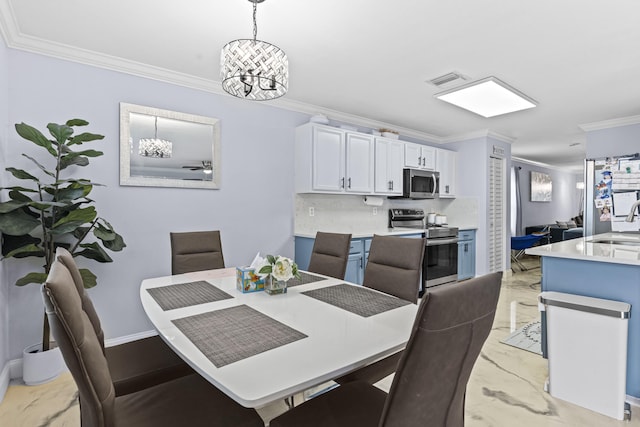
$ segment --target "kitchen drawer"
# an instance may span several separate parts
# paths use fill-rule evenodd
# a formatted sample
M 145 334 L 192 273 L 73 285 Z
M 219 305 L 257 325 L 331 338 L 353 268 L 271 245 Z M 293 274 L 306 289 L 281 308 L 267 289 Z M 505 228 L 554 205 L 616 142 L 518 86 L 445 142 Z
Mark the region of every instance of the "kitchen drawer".
M 475 231 L 473 230 L 463 230 L 458 232 L 458 239 L 461 240 L 473 240 L 475 237 Z
M 352 239 L 351 241 L 349 254 L 359 253 L 363 253 L 363 240 L 359 239 Z

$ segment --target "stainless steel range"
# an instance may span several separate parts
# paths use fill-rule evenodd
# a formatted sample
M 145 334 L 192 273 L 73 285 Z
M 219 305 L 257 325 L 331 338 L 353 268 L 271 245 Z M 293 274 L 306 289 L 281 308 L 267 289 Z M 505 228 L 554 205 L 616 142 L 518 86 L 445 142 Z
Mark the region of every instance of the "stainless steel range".
M 429 287 L 458 281 L 458 228 L 445 225 L 425 224 L 425 214 L 423 209 L 389 209 L 389 228 L 396 228 L 400 227 L 407 228 L 424 229 L 426 243 L 422 275 L 423 287 L 421 294 Z

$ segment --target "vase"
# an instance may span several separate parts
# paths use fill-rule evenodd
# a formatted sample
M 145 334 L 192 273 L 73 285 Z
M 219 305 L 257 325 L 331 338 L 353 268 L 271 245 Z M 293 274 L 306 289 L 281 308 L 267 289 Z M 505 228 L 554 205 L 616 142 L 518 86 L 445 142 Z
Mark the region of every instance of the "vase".
M 270 295 L 274 295 L 287 293 L 287 281 L 279 280 L 276 279 L 270 275 L 265 278 L 264 291 Z
M 26 385 L 37 385 L 45 383 L 58 377 L 66 369 L 66 365 L 60 351 L 60 348 L 56 347 L 46 351 L 41 351 L 41 344 L 35 344 L 24 349 L 22 362 L 23 374 L 23 380 Z

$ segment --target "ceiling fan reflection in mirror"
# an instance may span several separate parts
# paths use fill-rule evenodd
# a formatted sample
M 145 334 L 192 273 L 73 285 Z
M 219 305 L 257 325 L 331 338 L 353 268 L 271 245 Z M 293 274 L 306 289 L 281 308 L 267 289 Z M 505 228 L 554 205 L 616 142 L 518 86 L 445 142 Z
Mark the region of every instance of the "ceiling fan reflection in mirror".
M 203 160 L 201 166 L 193 165 L 186 165 L 181 167 L 184 168 L 188 169 L 192 171 L 202 170 L 204 174 L 212 174 L 212 161 L 207 160 Z

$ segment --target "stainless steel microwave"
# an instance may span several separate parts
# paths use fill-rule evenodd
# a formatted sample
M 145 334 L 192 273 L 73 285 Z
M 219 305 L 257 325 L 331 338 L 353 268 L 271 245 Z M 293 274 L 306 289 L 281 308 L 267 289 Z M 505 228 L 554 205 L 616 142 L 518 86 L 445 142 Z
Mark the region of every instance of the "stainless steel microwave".
M 403 193 L 402 198 L 419 199 L 433 199 L 439 197 L 439 187 L 440 179 L 439 172 L 428 171 L 419 169 L 403 169 Z

